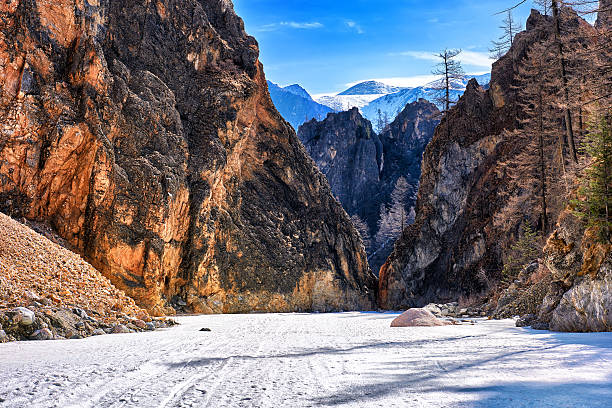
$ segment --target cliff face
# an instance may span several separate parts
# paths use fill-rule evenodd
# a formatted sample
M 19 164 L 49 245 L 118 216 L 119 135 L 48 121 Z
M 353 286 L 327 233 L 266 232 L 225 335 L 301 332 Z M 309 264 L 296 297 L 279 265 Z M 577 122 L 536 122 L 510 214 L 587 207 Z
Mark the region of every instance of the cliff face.
M 111 281 L 153 312 L 163 313 L 171 299 L 195 312 L 216 312 L 369 309 L 373 306 L 375 278 L 370 273 L 360 241 L 346 214 L 335 201 L 324 178 L 311 163 L 289 125 L 276 113 L 268 94 L 255 40 L 247 35 L 229 0 L 172 0 L 111 2 L 107 0 L 13 0 L 0 4 L 0 71 L 2 132 L 0 139 L 0 210 L 49 223 Z
M 608 28 L 612 26 L 612 0 L 600 0 L 599 5 L 596 23 L 595 26 L 598 28 Z
M 382 144 L 377 134 L 373 131 L 371 123 L 362 117 L 357 108 L 353 108 L 349 111 L 328 115 L 326 119 L 320 122 L 313 120 L 302 125 L 299 130 L 298 135 L 306 149 L 321 171 L 327 178 L 334 194 L 339 200 L 349 214 L 359 214 L 363 203 L 376 193 L 376 187 L 379 183 L 383 160 Z
M 504 130 L 513 130 L 517 119 L 516 100 L 512 87 L 516 82 L 516 73 L 511 54 L 520 62 L 529 46 L 547 34 L 545 17 L 534 11 L 527 22 L 527 30 L 517 35 L 512 52 L 493 65 L 491 86 L 486 92 L 475 80 L 470 81 L 464 95 L 456 106 L 443 119 L 424 155 L 417 202 L 415 223 L 405 230 L 394 250 L 381 269 L 379 285 L 379 296 L 381 307 L 391 309 L 407 308 L 433 301 L 455 300 L 461 295 L 468 295 L 486 290 L 488 281 L 498 279 L 501 268 L 501 251 L 513 235 L 511 228 L 503 230 L 495 226 L 494 217 L 503 207 L 509 181 L 505 175 L 497 171 L 498 164 L 510 158 L 513 141 L 504 139 Z
M 367 223 L 372 235 L 376 234 L 381 205 L 390 203 L 391 194 L 399 178 L 404 176 L 410 187 L 405 204 L 407 210 L 413 207 L 419 180 L 422 156 L 426 146 L 432 138 L 435 128 L 439 121 L 439 111 L 434 105 L 422 99 L 406 106 L 393 122 L 378 136 L 373 130 L 371 123 L 360 114 L 357 108 L 336 114 L 329 114 L 325 120 L 318 122 L 313 120 L 300 127 L 298 135 L 312 158 L 329 181 L 332 190 L 349 214 L 357 215 Z M 392 244 L 382 248 L 373 246 L 370 264 L 374 271 L 378 270 L 392 250 Z
M 587 229 L 581 220 L 569 211 L 565 211 L 560 217 L 555 231 L 549 238 L 545 247 L 543 261 L 550 273 L 552 281 L 538 310 L 536 320 L 549 326 L 550 330 L 575 332 L 612 331 L 612 262 L 612 245 L 599 242 L 599 234 L 595 228 Z

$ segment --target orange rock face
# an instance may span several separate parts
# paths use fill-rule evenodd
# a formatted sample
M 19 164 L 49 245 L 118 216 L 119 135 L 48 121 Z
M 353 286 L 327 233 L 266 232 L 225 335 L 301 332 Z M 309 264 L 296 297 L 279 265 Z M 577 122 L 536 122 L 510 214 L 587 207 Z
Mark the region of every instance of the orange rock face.
M 118 287 L 156 314 L 171 312 L 170 305 L 186 305 L 187 311 L 220 312 L 368 309 L 374 306 L 376 285 L 357 234 L 292 131 L 275 110 L 269 98 L 255 40 L 246 34 L 229 0 L 163 0 L 143 2 L 115 2 L 87 0 L 26 0 L 5 2 L 0 5 L 0 74 L 2 127 L 0 137 L 0 211 L 48 223 Z

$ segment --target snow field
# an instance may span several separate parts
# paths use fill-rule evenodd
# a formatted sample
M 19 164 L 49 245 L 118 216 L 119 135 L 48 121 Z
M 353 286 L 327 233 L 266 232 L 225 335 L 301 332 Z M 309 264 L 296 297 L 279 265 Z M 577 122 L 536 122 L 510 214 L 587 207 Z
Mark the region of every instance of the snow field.
M 398 314 L 364 313 L 321 314 L 224 315 L 180 317 L 181 326 L 154 332 L 100 336 L 81 340 L 73 340 L 0 344 L 0 407 L 329 407 L 612 407 L 612 333 L 590 334 L 563 334 L 516 328 L 513 322 L 478 320 L 476 324 L 427 328 L 389 328 L 390 323 Z M 202 327 L 209 327 L 212 332 L 199 332 Z

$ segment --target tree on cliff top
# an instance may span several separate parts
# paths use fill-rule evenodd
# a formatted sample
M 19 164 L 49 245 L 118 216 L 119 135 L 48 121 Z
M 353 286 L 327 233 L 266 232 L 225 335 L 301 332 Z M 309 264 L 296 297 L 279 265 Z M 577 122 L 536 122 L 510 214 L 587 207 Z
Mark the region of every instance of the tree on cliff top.
M 455 58 L 463 51 L 459 49 L 445 49 L 436 56 L 442 60 L 436 65 L 432 71 L 432 74 L 443 77 L 432 87 L 437 90 L 444 91 L 441 96 L 434 98 L 436 103 L 444 106 L 444 112 L 448 112 L 451 106 L 458 101 L 451 99 L 450 92 L 453 80 L 461 80 L 464 78 L 465 74 L 460 62 Z
M 493 58 L 498 59 L 505 55 L 510 50 L 511 50 L 514 43 L 514 38 L 518 32 L 522 31 L 522 26 L 514 20 L 511 10 L 508 10 L 506 18 L 504 19 L 500 27 L 502 29 L 503 33 L 498 40 L 492 42 L 492 48 L 489 50 Z

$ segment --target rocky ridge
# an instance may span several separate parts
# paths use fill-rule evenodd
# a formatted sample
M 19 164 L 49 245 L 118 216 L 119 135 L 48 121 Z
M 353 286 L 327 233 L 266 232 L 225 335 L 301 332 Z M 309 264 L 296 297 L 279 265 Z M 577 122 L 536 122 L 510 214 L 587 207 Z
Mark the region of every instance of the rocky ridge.
M 549 236 L 540 259 L 525 266 L 516 279 L 499 295 L 493 290 L 501 278 L 502 254 L 516 236 L 517 224 L 495 224 L 494 219 L 511 195 L 504 172 L 497 167 L 512 155 L 512 139 L 506 139 L 504 130 L 514 129 L 521 114 L 512 87 L 516 80 L 516 67 L 508 54 L 494 64 L 490 89 L 485 91 L 472 80 L 463 98 L 442 122 L 426 151 L 417 205 L 417 221 L 404 232 L 380 274 L 380 302 L 384 308 L 404 308 L 431 302 L 488 294 L 489 302 L 480 309 L 498 319 L 518 316 L 517 325 L 559 331 L 612 331 L 610 312 L 612 308 L 610 264 L 611 246 L 597 240 L 600 235 L 594 227 L 589 228 L 570 209 L 551 210 L 550 217 L 558 220 L 555 231 Z M 550 22 L 533 10 L 526 31 L 517 35 L 512 51 L 516 61 L 521 61 L 528 47 L 549 35 Z M 563 9 L 566 27 L 590 32 L 593 28 L 568 9 Z M 600 15 L 598 24 L 607 20 Z M 538 214 L 537 209 L 525 213 Z
M 291 129 L 274 108 L 268 94 L 255 40 L 244 32 L 243 24 L 228 0 L 161 0 L 144 2 L 13 0 L 0 4 L 0 115 L 3 125 L 0 135 L 0 211 L 50 225 L 60 236 L 115 285 L 156 315 L 171 313 L 176 309 L 201 313 L 226 312 L 370 309 L 375 305 L 375 282 L 356 231 Z
M 383 165 L 383 145 L 378 135 L 374 131 L 370 122 L 362 117 L 357 107 L 348 111 L 331 114 L 322 121 L 312 120 L 299 127 L 298 135 L 310 156 L 327 179 L 333 192 L 348 213 L 363 216 L 362 212 L 363 204 L 376 194 Z

